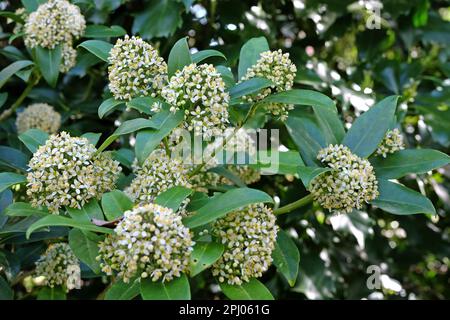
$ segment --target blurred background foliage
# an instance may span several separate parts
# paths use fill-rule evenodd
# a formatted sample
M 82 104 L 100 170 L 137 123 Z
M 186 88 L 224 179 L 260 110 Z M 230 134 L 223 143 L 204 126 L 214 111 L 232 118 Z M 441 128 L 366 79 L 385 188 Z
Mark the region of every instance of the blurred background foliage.
M 89 23 L 123 26 L 129 34 L 137 34 L 149 41 L 160 50 L 162 56 L 166 58 L 172 45 L 183 36 L 187 36 L 192 52 L 213 47 L 228 56 L 227 65 L 235 70 L 240 48 L 250 37 L 265 36 L 273 48 L 289 52 L 298 69 L 296 87 L 318 90 L 332 97 L 337 103 L 343 121 L 350 125 L 354 118 L 387 95 L 401 95 L 399 122 L 410 148 L 434 148 L 449 154 L 450 145 L 450 2 L 442 0 L 387 0 L 383 1 L 325 0 L 202 0 L 155 0 L 143 1 L 121 0 L 71 0 L 80 6 Z M 301 254 L 299 278 L 293 289 L 273 269 L 262 278 L 277 298 L 324 299 L 332 298 L 441 299 L 450 298 L 450 197 L 450 169 L 448 165 L 432 174 L 410 176 L 404 181 L 406 185 L 423 193 L 433 201 L 438 214 L 434 216 L 419 215 L 403 216 L 389 215 L 373 208 L 368 212 L 356 211 L 349 215 L 333 216 L 311 205 L 279 218 L 279 223 L 295 237 Z M 30 94 L 24 105 L 34 100 L 51 103 L 64 115 L 63 129 L 77 135 L 95 129 L 107 136 L 113 132 L 117 123 L 117 112 L 102 120 L 97 117 L 98 106 L 108 96 L 106 67 L 99 59 L 79 48 L 77 66 L 61 79 L 56 89 L 51 89 L 42 81 Z M 281 199 L 282 205 L 293 201 L 306 192 L 300 181 L 292 176 L 266 176 L 255 186 Z M 0 64 L 2 68 L 19 58 L 25 50 L 22 39 L 11 34 L 14 26 L 2 20 L 0 34 Z M 16 239 L 20 248 L 16 252 L 23 264 L 31 265 L 45 248 L 43 243 Z M 25 149 L 17 138 L 13 118 L 0 124 L 0 141 L 18 149 Z M 21 93 L 26 84 L 17 77 L 5 85 L 8 96 L 1 95 L 0 100 L 11 102 Z M 380 288 L 370 289 L 366 286 L 367 268 L 372 265 L 378 266 L 382 272 Z M 282 124 L 270 123 L 270 127 L 280 127 L 282 143 L 290 149 L 297 148 Z M 0 249 L 0 260 L 8 260 L 7 276 L 20 270 L 9 253 Z M 22 6 L 20 1 L 0 1 L 0 9 L 11 11 Z M 95 290 L 95 285 L 73 293 L 80 298 L 90 298 Z M 215 289 L 194 291 L 192 296 L 200 298 L 213 298 Z M 12 194 L 3 192 L 0 201 L 0 211 L 3 203 Z M 263 117 L 259 123 L 268 125 Z

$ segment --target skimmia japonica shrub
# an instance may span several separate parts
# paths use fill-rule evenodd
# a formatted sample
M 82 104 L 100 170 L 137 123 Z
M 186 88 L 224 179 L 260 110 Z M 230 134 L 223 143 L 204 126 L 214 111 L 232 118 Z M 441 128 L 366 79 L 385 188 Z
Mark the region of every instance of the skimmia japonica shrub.
M 1 193 L 0 240 L 0 295 L 18 298 L 54 298 L 77 297 L 80 292 L 90 292 L 83 298 L 120 299 L 185 299 L 223 295 L 230 299 L 272 299 L 282 295 L 265 276 L 276 274 L 292 288 L 301 277 L 298 235 L 286 223 L 286 216 L 300 222 L 299 212 L 319 212 L 330 218 L 367 210 L 374 219 L 382 212 L 393 215 L 436 214 L 435 206 L 423 193 L 405 186 L 404 177 L 423 174 L 445 166 L 450 160 L 446 154 L 429 148 L 416 148 L 404 140 L 398 95 L 386 95 L 349 123 L 340 111 L 339 103 L 319 91 L 297 87 L 294 80 L 305 68 L 296 64 L 287 52 L 269 45 L 265 37 L 252 37 L 241 46 L 237 65 L 230 64 L 223 52 L 210 48 L 194 52 L 184 37 L 171 44 L 169 53 L 163 57 L 157 44 L 127 33 L 123 27 L 95 25 L 85 18 L 79 6 L 66 0 L 48 0 L 26 5 L 14 12 L 2 12 L 14 26 L 14 39 L 23 39 L 23 50 L 15 49 L 15 61 L 0 71 L 0 87 L 19 76 L 27 86 L 10 105 L 4 97 L 0 120 L 12 128 L 0 151 L 0 189 Z M 65 103 L 58 103 L 59 108 L 34 98 L 37 86 L 53 88 L 58 101 L 58 88 L 74 71 L 94 74 L 105 83 L 101 101 L 83 101 L 98 106 L 97 113 L 73 113 Z M 294 199 L 285 200 L 275 183 L 281 176 L 301 184 Z M 82 122 L 85 116 L 95 125 L 80 132 L 66 124 Z M 32 252 L 21 260 L 20 252 Z M 261 182 L 276 181 L 269 187 Z

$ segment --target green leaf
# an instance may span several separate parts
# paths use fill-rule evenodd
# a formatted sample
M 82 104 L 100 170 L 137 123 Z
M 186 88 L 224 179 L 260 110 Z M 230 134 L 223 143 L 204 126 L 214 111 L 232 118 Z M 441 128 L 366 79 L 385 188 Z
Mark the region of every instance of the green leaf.
M 0 173 L 0 192 L 2 192 L 13 185 L 25 183 L 27 181 L 25 176 L 19 174 L 8 172 L 4 172 Z
M 125 102 L 117 100 L 114 99 L 114 98 L 110 98 L 102 102 L 98 109 L 98 115 L 100 119 L 117 108 Z
M 108 62 L 109 53 L 113 46 L 113 45 L 107 42 L 99 40 L 86 40 L 78 46 L 82 47 L 102 60 L 106 62 Z
M 149 97 L 137 97 L 126 103 L 127 108 L 131 108 L 136 110 L 140 112 L 141 113 L 152 115 L 151 108 L 155 103 L 159 103 L 163 104 L 165 103 L 161 100 L 157 98 Z
M 18 136 L 19 140 L 23 142 L 30 152 L 35 153 L 40 146 L 45 144 L 48 138 L 49 138 L 49 134 L 39 129 L 28 129 L 27 131 L 23 133 Z
M 389 155 L 385 158 L 381 157 L 376 157 L 370 160 L 375 169 L 377 178 L 391 179 L 403 177 L 408 174 L 414 173 L 418 174 L 425 173 L 434 169 L 444 166 L 450 162 L 450 157 L 447 155 L 439 151 L 430 149 L 411 149 L 407 150 L 401 150 Z
M 230 181 L 235 185 L 241 187 L 246 187 L 246 183 L 242 182 L 238 175 L 235 174 L 229 170 L 224 166 L 218 166 L 208 170 L 208 172 L 213 172 L 223 177 L 224 177 Z
M 180 186 L 175 186 L 163 192 L 158 195 L 155 199 L 155 203 L 164 207 L 170 208 L 176 212 L 179 208 L 182 203 L 187 197 L 191 195 L 193 191 L 184 187 Z
M 301 180 L 305 188 L 309 188 L 310 183 L 317 177 L 326 172 L 332 171 L 332 168 L 315 167 L 299 166 L 298 169 L 298 173 Z
M 195 246 L 190 258 L 189 273 L 192 278 L 209 267 L 221 257 L 224 251 L 224 247 L 222 244 L 214 242 L 196 242 Z
M 2 93 L 0 93 L 0 108 L 4 105 L 7 100 L 8 96 L 8 93 L 6 92 Z
M 129 197 L 123 192 L 119 190 L 116 190 L 106 193 L 102 196 L 101 203 L 104 213 L 108 221 L 114 220 L 122 216 L 125 211 L 132 209 L 133 203 Z
M 220 65 L 215 67 L 218 72 L 220 73 L 223 80 L 225 82 L 226 88 L 230 88 L 234 86 L 236 84 L 233 73 L 232 72 L 229 68 L 222 65 Z
M 175 114 L 167 110 L 163 110 L 154 116 L 152 120 L 159 124 L 157 130 L 141 130 L 136 136 L 135 153 L 138 160 L 141 165 L 158 145 L 159 145 L 163 138 L 170 134 L 171 131 L 175 128 L 183 121 L 184 117 L 184 112 L 181 110 L 176 112 Z
M 0 170 L 4 172 L 4 168 L 26 172 L 28 167 L 28 157 L 22 152 L 16 149 L 4 146 L 0 146 Z
M 336 108 L 329 108 L 318 106 L 312 106 L 318 120 L 318 123 L 322 131 L 328 145 L 331 144 L 339 144 L 345 136 L 345 130 L 343 125 L 338 115 Z
M 117 161 L 118 161 L 124 166 L 130 169 L 132 168 L 132 164 L 135 158 L 134 152 L 132 150 L 124 148 L 121 148 L 121 149 L 113 151 L 112 158 Z
M 101 209 L 96 199 L 92 199 L 87 203 L 80 209 L 72 208 L 67 208 L 67 210 L 70 216 L 74 219 L 81 222 L 85 222 L 89 223 L 92 219 L 103 220 L 103 214 Z
M 133 34 L 137 33 L 145 39 L 151 39 L 157 37 L 167 37 L 173 34 L 177 28 L 182 23 L 181 14 L 184 9 L 182 5 L 178 1 L 168 0 L 152 0 L 148 7 L 147 7 L 136 15 L 133 23 L 132 30 Z
M 223 292 L 229 299 L 234 300 L 274 300 L 273 296 L 267 288 L 261 282 L 254 278 L 253 278 L 248 282 L 246 282 L 241 285 L 230 285 L 225 283 L 221 283 L 220 286 Z
M 82 138 L 86 138 L 89 142 L 91 144 L 94 146 L 96 146 L 101 136 L 101 133 L 98 133 L 88 132 L 81 135 Z
M 334 102 L 327 96 L 319 92 L 311 90 L 295 89 L 290 90 L 277 93 L 270 95 L 261 101 L 263 103 L 279 103 L 299 105 L 318 107 L 323 108 L 329 112 L 332 111 L 336 112 L 336 107 Z
M 99 254 L 99 250 L 98 243 L 102 238 L 94 233 L 86 231 L 82 231 L 78 229 L 72 229 L 69 233 L 68 241 L 71 248 L 75 255 L 93 271 L 97 274 L 101 272 L 100 263 L 95 259 Z
M 141 295 L 144 300 L 190 300 L 191 296 L 189 282 L 185 274 L 182 274 L 179 278 L 175 278 L 169 282 L 161 282 L 163 281 L 153 282 L 150 278 L 141 279 Z
M 389 213 L 400 215 L 408 215 L 421 213 L 430 214 L 437 214 L 431 201 L 420 193 L 399 184 L 385 180 L 378 180 L 379 197 L 370 203 Z
M 46 227 L 51 226 L 61 226 L 77 228 L 83 230 L 95 232 L 111 234 L 114 230 L 102 227 L 99 227 L 93 224 L 85 222 L 80 222 L 73 219 L 62 216 L 56 215 L 49 215 L 40 219 L 31 225 L 26 232 L 26 238 L 29 239 L 30 235 L 36 230 Z
M 225 56 L 220 52 L 216 50 L 202 50 L 192 54 L 192 60 L 193 62 L 198 64 L 200 62 L 208 58 L 213 57 L 219 57 L 225 59 L 223 60 L 227 60 Z
M 130 281 L 129 283 L 125 283 L 119 280 L 112 284 L 112 285 L 107 291 L 105 295 L 105 300 L 131 300 L 140 294 L 140 284 L 139 280 Z
M 189 51 L 189 47 L 186 38 L 182 38 L 175 43 L 172 49 L 169 54 L 168 61 L 168 74 L 169 78 L 175 74 L 178 70 L 182 70 L 184 66 L 186 66 L 192 63 L 191 55 Z
M 272 254 L 273 261 L 278 270 L 286 279 L 291 287 L 294 286 L 297 278 L 300 260 L 300 254 L 297 246 L 290 236 L 283 230 L 280 230 L 278 233 L 275 248 Z
M 250 164 L 250 167 L 257 169 L 266 174 L 296 174 L 298 166 L 305 166 L 298 152 L 296 151 L 291 151 L 281 152 L 277 150 L 259 150 L 257 154 L 257 164 Z
M 12 300 L 14 295 L 14 293 L 13 291 L 6 280 L 2 277 L 4 276 L 0 276 L 0 300 Z
M 47 1 L 45 0 L 21 0 L 21 1 L 27 12 L 32 13 L 30 12 L 36 11 L 39 5 L 44 3 Z
M 190 216 L 183 219 L 185 225 L 190 228 L 197 227 L 206 224 L 224 216 L 225 215 L 230 212 L 254 203 L 273 203 L 273 199 L 267 194 L 259 190 L 248 188 L 237 188 L 226 192 L 216 197 Z
M 265 88 L 269 87 L 274 84 L 269 79 L 255 77 L 245 81 L 241 82 L 230 88 L 229 92 L 230 94 L 231 100 L 237 101 L 237 99 L 243 96 L 250 95 L 256 93 Z
M 45 48 L 39 46 L 35 48 L 36 56 L 36 62 L 40 69 L 42 75 L 49 85 L 54 88 L 57 83 L 62 56 L 61 50 L 61 46 L 59 45 L 53 49 L 49 49 Z
M 122 135 L 128 134 L 142 129 L 149 128 L 155 128 L 156 126 L 155 122 L 151 120 L 142 118 L 138 118 L 129 120 L 122 123 L 115 131 L 112 135 L 108 137 L 98 149 L 98 154 L 104 150 L 115 140 Z
M 66 300 L 66 293 L 62 287 L 58 286 L 59 287 L 52 287 L 54 288 L 48 287 L 43 287 L 39 292 L 37 298 L 37 300 Z
M 260 53 L 270 50 L 268 43 L 265 37 L 259 37 L 257 38 L 252 38 L 245 43 L 242 47 L 240 53 L 238 69 L 238 79 L 242 79 L 247 73 L 247 69 L 256 64 L 260 57 Z
M 119 37 L 123 36 L 127 33 L 125 29 L 124 30 L 121 26 L 115 25 L 114 25 L 110 27 L 102 25 L 88 25 L 85 30 L 85 32 L 83 36 L 87 38 L 96 38 L 115 37 Z
M 397 104 L 398 96 L 389 96 L 372 107 L 356 119 L 342 141 L 342 144 L 347 146 L 357 155 L 364 158 L 368 157 L 376 150 L 392 123 Z
M 31 204 L 23 202 L 14 202 L 6 208 L 5 209 L 5 214 L 9 216 L 25 217 L 32 216 L 36 216 L 41 217 L 49 214 L 48 210 L 44 208 L 35 208 L 31 206 Z
M 19 15 L 9 11 L 0 11 L 0 17 L 4 17 L 13 21 L 17 23 L 24 24 L 25 22 L 21 16 L 22 15 Z
M 12 63 L 1 71 L 0 72 L 0 88 L 2 88 L 4 84 L 8 81 L 8 79 L 19 71 L 31 65 L 33 65 L 33 62 L 28 60 L 21 60 Z

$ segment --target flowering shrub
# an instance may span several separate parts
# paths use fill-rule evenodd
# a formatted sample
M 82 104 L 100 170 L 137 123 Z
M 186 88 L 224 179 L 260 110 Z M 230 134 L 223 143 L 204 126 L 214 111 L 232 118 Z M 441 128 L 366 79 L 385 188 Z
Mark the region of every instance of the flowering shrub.
M 385 55 L 390 62 L 377 62 L 358 26 L 339 41 L 320 32 L 329 23 L 340 23 L 333 11 L 327 24 L 320 20 L 324 10 L 307 6 L 321 36 L 310 42 L 301 40 L 312 36 L 297 28 L 290 30 L 292 14 L 279 15 L 287 21 L 279 35 L 270 35 L 261 21 L 255 26 L 267 31 L 232 35 L 234 28 L 248 28 L 238 21 L 225 23 L 228 9 L 219 3 L 218 23 L 204 17 L 182 23 L 186 6 L 194 15 L 203 4 L 186 1 L 164 1 L 165 9 L 159 12 L 159 0 L 142 9 L 140 1 L 114 1 L 102 7 L 97 1 L 44 0 L 23 2 L 23 8 L 11 2 L 2 13 L 3 40 L 0 79 L 0 253 L 0 297 L 20 299 L 79 298 L 117 299 L 224 298 L 234 299 L 313 298 L 367 298 L 371 292 L 349 290 L 353 275 L 366 289 L 366 265 L 398 259 L 389 252 L 398 246 L 412 250 L 405 239 L 421 232 L 448 245 L 448 226 L 429 226 L 448 216 L 448 154 L 434 149 L 449 150 L 449 130 L 435 118 L 448 119 L 448 61 L 440 46 L 427 47 L 434 37 L 409 49 L 416 55 L 429 49 L 443 64 L 423 58 L 419 67 L 428 70 L 419 76 L 413 67 L 400 63 L 403 45 Z M 422 255 L 411 263 L 417 270 L 430 267 L 429 260 L 449 266 L 447 255 L 433 251 L 428 257 L 416 238 L 410 238 Z M 392 292 L 385 283 L 379 290 L 384 296 L 414 294 L 414 278 L 405 277 L 411 291 Z M 422 80 L 434 83 L 442 80 L 431 94 L 418 84 Z M 375 49 L 383 53 L 397 40 L 393 35 Z M 222 33 L 203 35 L 197 28 L 204 25 Z M 310 43 L 323 42 L 322 52 L 316 56 Z M 410 9 L 416 28 L 424 23 Z M 385 78 L 383 87 L 373 83 Z M 266 9 L 275 5 L 262 0 Z M 184 36 L 173 35 L 179 27 Z M 297 10 L 279 5 L 289 12 Z

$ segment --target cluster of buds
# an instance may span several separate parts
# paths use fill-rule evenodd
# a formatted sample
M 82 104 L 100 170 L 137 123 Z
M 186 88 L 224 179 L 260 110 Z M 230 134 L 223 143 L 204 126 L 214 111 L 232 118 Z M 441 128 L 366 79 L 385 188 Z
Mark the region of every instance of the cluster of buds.
M 265 78 L 272 81 L 273 85 L 263 90 L 257 94 L 244 97 L 249 102 L 254 102 L 259 101 L 270 95 L 271 93 L 275 93 L 290 90 L 292 89 L 297 70 L 296 66 L 290 59 L 288 53 L 284 53 L 280 50 L 275 51 L 267 51 L 260 54 L 260 58 L 257 63 L 248 69 L 246 75 L 240 80 L 242 81 L 257 77 Z M 287 119 L 289 110 L 293 110 L 293 105 L 277 103 L 269 103 L 266 106 L 268 112 L 283 121 Z
M 167 86 L 162 89 L 161 95 L 171 107 L 170 111 L 184 110 L 185 114 L 184 128 L 194 132 L 197 136 L 203 134 L 207 140 L 214 135 L 218 135 L 225 128 L 229 121 L 228 114 L 229 95 L 226 91 L 226 86 L 219 72 L 215 69 L 213 65 L 207 64 L 195 65 L 197 64 L 191 64 L 176 72 L 171 78 Z
M 272 252 L 275 246 L 278 229 L 275 216 L 271 209 L 261 204 L 254 204 L 230 213 L 215 222 L 211 234 L 226 247 L 222 256 L 212 267 L 212 274 L 218 278 L 219 282 L 226 282 L 232 285 L 240 285 L 244 282 L 248 282 L 252 278 L 261 277 L 264 272 L 269 268 L 272 262 Z
M 138 37 L 129 37 L 127 34 L 123 39 L 119 39 L 111 50 L 108 59 L 110 64 L 108 69 L 109 75 L 109 88 L 111 92 L 117 100 L 130 100 L 136 97 L 145 96 L 155 96 L 160 94 L 162 88 L 167 81 L 167 65 L 163 59 L 151 45 Z
M 37 279 L 41 278 L 44 281 L 38 281 L 41 283 L 52 288 L 56 286 L 62 286 L 68 291 L 74 289 L 81 289 L 81 272 L 78 258 L 75 255 L 67 243 L 57 243 L 49 246 L 45 253 L 37 260 L 36 265 L 35 274 Z
M 76 55 L 76 51 L 73 47 L 73 41 L 81 37 L 84 32 L 86 25 L 84 17 L 81 13 L 79 7 L 70 3 L 66 0 L 49 0 L 45 3 L 40 5 L 37 10 L 27 16 L 24 28 L 25 34 L 25 45 L 29 48 L 41 47 L 49 49 L 53 49 L 58 46 L 61 46 L 61 58 L 60 71 L 64 73 L 69 71 L 75 65 Z
M 403 142 L 403 137 L 400 132 L 399 129 L 396 128 L 392 130 L 389 130 L 386 134 L 384 138 L 378 147 L 376 151 L 376 154 L 385 157 L 390 153 L 395 153 L 396 151 L 403 150 L 405 147 L 404 140 Z
M 35 103 L 30 105 L 22 112 L 17 115 L 16 124 L 17 130 L 19 134 L 20 134 L 30 129 L 39 129 L 45 132 L 49 133 L 53 133 L 57 132 L 60 127 L 61 123 L 61 115 L 55 111 L 53 107 L 45 103 Z
M 99 243 L 99 255 L 97 259 L 102 261 L 101 265 L 102 271 L 109 275 L 116 271 L 118 275 L 125 282 L 129 282 L 132 277 L 150 278 L 154 281 L 170 281 L 175 277 L 180 277 L 182 273 L 187 272 L 190 257 L 194 243 L 189 229 L 183 226 L 180 215 L 171 209 L 154 204 L 146 204 L 125 212 L 123 218 L 114 230 L 114 234 L 107 236 L 104 241 Z
M 62 132 L 58 135 L 52 135 L 34 154 L 28 165 L 30 170 L 27 176 L 27 194 L 31 199 L 31 203 L 34 207 L 45 206 L 53 213 L 57 214 L 62 206 L 66 206 L 79 209 L 92 198 L 100 198 L 103 193 L 114 189 L 116 181 L 121 171 L 118 161 L 112 160 L 110 153 L 96 153 L 96 148 L 85 138 L 71 137 L 67 132 Z
M 311 183 L 310 191 L 316 201 L 323 207 L 331 211 L 339 213 L 343 212 L 350 213 L 354 208 L 361 209 L 363 204 L 374 200 L 378 195 L 378 185 L 374 171 L 372 166 L 367 159 L 363 159 L 352 153 L 348 147 L 341 145 L 332 145 L 320 150 L 317 157 L 320 161 L 332 170 L 324 173 L 315 178 Z

